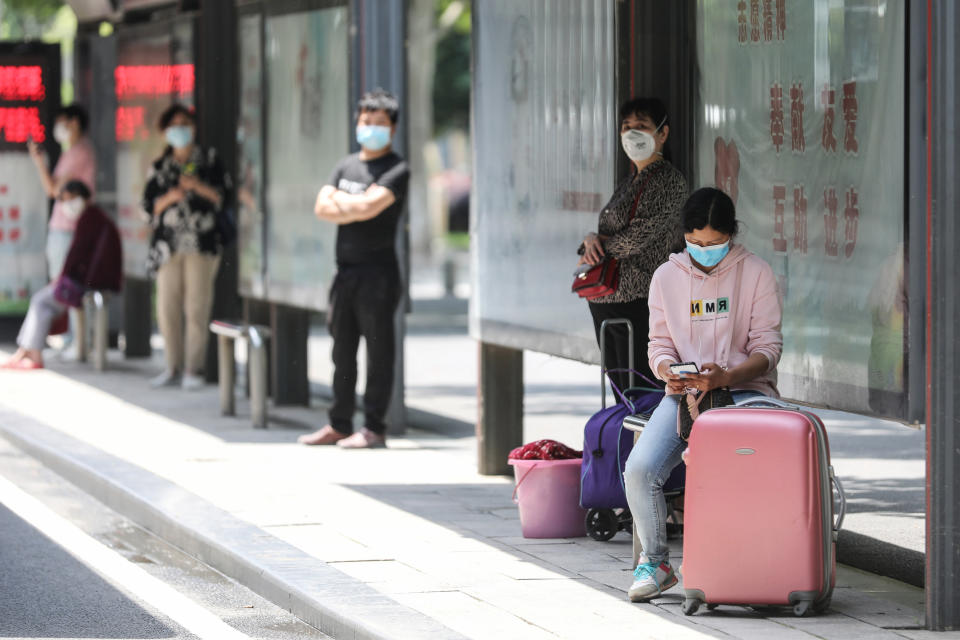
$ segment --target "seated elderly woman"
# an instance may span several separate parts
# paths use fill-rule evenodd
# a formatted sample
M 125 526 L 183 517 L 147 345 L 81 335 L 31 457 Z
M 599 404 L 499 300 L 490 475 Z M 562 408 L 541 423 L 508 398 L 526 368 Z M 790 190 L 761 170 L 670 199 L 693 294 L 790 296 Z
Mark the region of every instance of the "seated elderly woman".
M 60 275 L 52 282 L 32 296 L 27 314 L 17 339 L 18 351 L 1 367 L 5 369 L 28 370 L 43 368 L 42 350 L 53 323 L 71 307 L 80 307 L 84 294 L 90 290 L 120 291 L 122 276 L 122 253 L 119 234 L 116 225 L 102 210 L 91 203 L 91 192 L 83 182 L 74 180 L 65 184 L 60 193 L 61 210 L 68 216 L 76 220 L 76 229 Z

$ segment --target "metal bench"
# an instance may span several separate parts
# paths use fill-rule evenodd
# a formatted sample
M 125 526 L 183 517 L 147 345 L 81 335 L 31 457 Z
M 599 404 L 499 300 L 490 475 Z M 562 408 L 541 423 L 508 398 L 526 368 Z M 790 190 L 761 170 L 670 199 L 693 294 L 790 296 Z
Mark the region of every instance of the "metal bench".
M 245 339 L 248 349 L 247 363 L 249 378 L 249 385 L 252 423 L 255 428 L 267 428 L 267 354 L 266 349 L 271 333 L 269 327 L 217 320 L 210 323 L 210 331 L 218 336 L 218 366 L 221 413 L 228 416 L 235 415 L 235 357 L 234 344 L 237 339 Z
M 101 372 L 105 369 L 108 344 L 108 328 L 109 314 L 107 306 L 110 294 L 97 290 L 85 292 L 81 306 L 77 311 L 77 322 L 76 333 L 78 361 L 86 362 L 90 355 L 90 346 L 88 320 L 92 316 L 93 339 L 92 343 L 94 369 Z

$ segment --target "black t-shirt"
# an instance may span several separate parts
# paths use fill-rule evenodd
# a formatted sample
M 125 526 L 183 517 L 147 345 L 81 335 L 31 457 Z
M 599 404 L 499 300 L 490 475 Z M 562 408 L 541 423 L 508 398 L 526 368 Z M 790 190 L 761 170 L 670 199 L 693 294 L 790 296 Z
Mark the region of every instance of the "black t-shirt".
M 340 161 L 331 174 L 328 184 L 349 194 L 363 194 L 373 183 L 388 189 L 395 195 L 395 202 L 372 219 L 338 226 L 336 250 L 337 265 L 341 267 L 357 265 L 380 264 L 396 265 L 395 241 L 397 228 L 407 191 L 409 178 L 409 169 L 405 161 L 393 151 L 386 155 L 371 161 L 360 160 L 359 154 L 351 154 Z

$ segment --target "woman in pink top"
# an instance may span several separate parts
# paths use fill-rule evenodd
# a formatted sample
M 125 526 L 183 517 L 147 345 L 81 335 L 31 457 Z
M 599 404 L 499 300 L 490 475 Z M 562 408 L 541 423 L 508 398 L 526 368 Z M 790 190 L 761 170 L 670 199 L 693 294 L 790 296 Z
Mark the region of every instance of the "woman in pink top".
M 648 353 L 650 367 L 666 384 L 667 395 L 653 413 L 630 454 L 624 473 L 626 493 L 636 532 L 643 549 L 628 596 L 633 602 L 652 599 L 677 583 L 677 576 L 670 564 L 666 533 L 666 505 L 662 487 L 680 461 L 686 443 L 677 433 L 678 407 L 685 393 L 698 393 L 722 387 L 729 387 L 736 402 L 758 395 L 777 396 L 776 369 L 782 350 L 781 318 L 782 308 L 773 271 L 765 261 L 734 242 L 738 228 L 733 202 L 724 192 L 714 188 L 702 188 L 690 196 L 680 214 L 687 250 L 674 254 L 654 272 L 649 294 L 650 326 Z M 701 373 L 677 375 L 671 372 L 671 364 L 694 362 Z
M 52 173 L 48 170 L 46 159 L 37 144 L 33 142 L 28 142 L 28 150 L 36 166 L 45 191 L 50 198 L 57 198 L 64 185 L 71 180 L 81 180 L 93 193 L 95 184 L 96 162 L 92 143 L 87 136 L 88 115 L 82 107 L 75 104 L 61 108 L 56 116 L 53 137 L 64 148 Z M 49 223 L 46 251 L 49 277 L 52 282 L 59 275 L 71 243 L 76 223 L 63 209 L 63 203 L 56 200 Z

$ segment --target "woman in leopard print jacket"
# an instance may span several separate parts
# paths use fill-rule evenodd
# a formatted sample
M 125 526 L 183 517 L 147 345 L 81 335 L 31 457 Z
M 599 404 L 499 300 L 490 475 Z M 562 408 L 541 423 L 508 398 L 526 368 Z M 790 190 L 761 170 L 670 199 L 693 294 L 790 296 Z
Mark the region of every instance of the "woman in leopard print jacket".
M 680 210 L 687 197 L 687 180 L 662 154 L 670 131 L 664 104 L 657 98 L 632 98 L 619 109 L 622 147 L 636 169 L 617 186 L 610 200 L 600 211 L 598 231 L 588 233 L 579 249 L 581 264 L 596 265 L 606 258 L 616 258 L 619 262 L 619 284 L 614 294 L 589 301 L 598 341 L 601 323 L 609 318 L 626 318 L 633 324 L 635 368 L 654 382 L 658 380 L 649 369 L 646 356 L 649 327 L 648 290 L 652 274 L 675 251 L 681 250 L 682 238 L 679 221 Z M 608 332 L 605 359 L 608 368 L 626 368 L 628 364 L 627 329 L 622 325 L 614 325 Z M 614 382 L 623 389 L 629 380 L 627 374 L 614 374 Z

